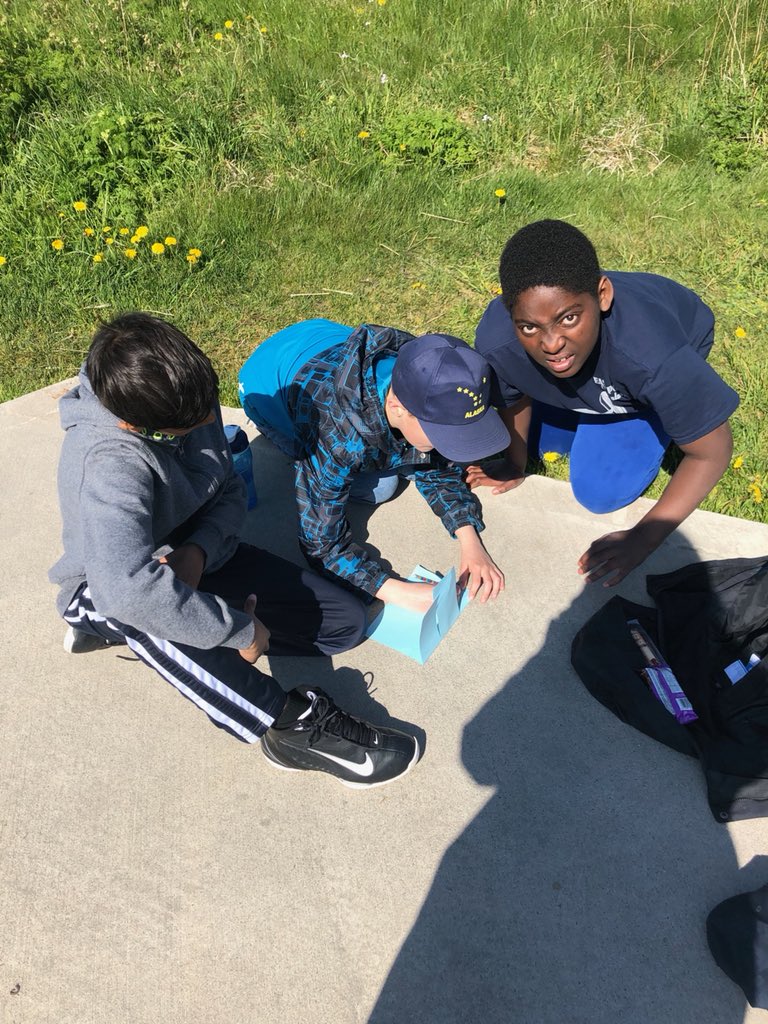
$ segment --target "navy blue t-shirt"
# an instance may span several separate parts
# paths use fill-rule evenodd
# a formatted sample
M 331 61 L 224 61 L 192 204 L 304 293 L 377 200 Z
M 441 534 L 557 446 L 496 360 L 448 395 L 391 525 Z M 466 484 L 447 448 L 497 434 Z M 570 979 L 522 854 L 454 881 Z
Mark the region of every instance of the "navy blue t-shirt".
M 739 404 L 738 396 L 705 361 L 713 342 L 714 315 L 696 293 L 663 276 L 633 272 L 605 272 L 615 288 L 611 309 L 603 315 L 599 340 L 584 366 L 575 376 L 559 380 L 529 357 L 517 338 L 514 323 L 499 297 L 488 305 L 476 331 L 475 346 L 496 373 L 491 393 L 492 403 L 501 409 L 513 405 L 525 395 L 551 406 L 600 417 L 654 410 L 667 434 L 680 445 L 697 440 L 727 420 Z

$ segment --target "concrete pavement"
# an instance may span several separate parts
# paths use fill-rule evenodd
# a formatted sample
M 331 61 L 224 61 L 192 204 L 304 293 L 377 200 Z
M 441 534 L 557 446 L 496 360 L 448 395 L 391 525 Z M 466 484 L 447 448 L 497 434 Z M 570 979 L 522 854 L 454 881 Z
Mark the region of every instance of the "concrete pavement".
M 624 727 L 586 693 L 568 662 L 571 637 L 610 592 L 581 584 L 574 561 L 596 536 L 636 521 L 646 503 L 598 520 L 576 505 L 566 484 L 536 477 L 505 497 L 484 496 L 487 546 L 507 574 L 507 590 L 492 606 L 471 605 L 424 667 L 370 641 L 335 662 L 275 658 L 270 668 L 286 687 L 315 679 L 349 709 L 382 724 L 391 719 L 414 727 L 426 744 L 423 759 L 406 780 L 368 793 L 345 789 L 328 777 L 275 772 L 255 749 L 237 742 L 122 649 L 68 657 L 46 574 L 61 545 L 54 477 L 61 438 L 55 404 L 65 383 L 0 406 L 2 569 L 0 808 L 0 1006 L 5 1024 L 422 1024 L 756 1024 L 768 1014 L 746 1008 L 741 992 L 713 965 L 702 929 L 707 912 L 725 897 L 768 882 L 768 820 L 717 825 L 710 815 L 699 765 Z M 412 486 L 395 501 L 355 520 L 356 529 L 403 574 L 418 563 L 446 570 L 457 550 Z M 647 572 L 667 571 L 695 559 L 768 554 L 768 527 L 697 511 L 646 565 Z M 289 461 L 259 437 L 253 447 L 260 502 L 248 520 L 248 538 L 297 559 Z M 623 583 L 621 593 L 645 602 L 643 569 Z M 240 410 L 224 418 L 245 423 Z

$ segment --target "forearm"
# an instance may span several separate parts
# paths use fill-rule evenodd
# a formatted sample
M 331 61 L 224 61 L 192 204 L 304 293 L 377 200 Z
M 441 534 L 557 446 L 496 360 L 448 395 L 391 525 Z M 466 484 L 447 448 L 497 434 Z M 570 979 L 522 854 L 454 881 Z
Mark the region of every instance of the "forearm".
M 686 454 L 669 481 L 662 495 L 651 509 L 635 526 L 632 531 L 642 538 L 649 551 L 655 550 L 700 504 L 720 479 L 728 466 L 732 450 L 732 443 L 729 430 L 727 441 L 715 456 L 702 457 L 690 452 Z
M 531 399 L 525 396 L 515 405 L 508 408 L 499 410 L 499 414 L 509 432 L 511 441 L 505 455 L 508 464 L 521 472 L 525 470 L 527 462 L 527 449 L 531 418 Z
M 484 528 L 479 501 L 467 486 L 463 478 L 463 471 L 457 466 L 447 466 L 443 468 L 436 468 L 415 472 L 414 478 L 417 488 L 451 536 L 458 536 L 458 531 L 468 526 L 480 533 Z
M 459 542 L 462 552 L 467 552 L 473 549 L 479 548 L 483 548 L 483 544 L 475 527 L 471 525 L 466 525 L 458 528 L 455 532 L 455 537 Z
M 204 506 L 188 525 L 190 531 L 184 538 L 184 543 L 198 545 L 206 555 L 206 566 L 209 570 L 230 556 L 239 539 L 246 511 L 245 486 L 240 478 L 232 474 L 211 501 Z

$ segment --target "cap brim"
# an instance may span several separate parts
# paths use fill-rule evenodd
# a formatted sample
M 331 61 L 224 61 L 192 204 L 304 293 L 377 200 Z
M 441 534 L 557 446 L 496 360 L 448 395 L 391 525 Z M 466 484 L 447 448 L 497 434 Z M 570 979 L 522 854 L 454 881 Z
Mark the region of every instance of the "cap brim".
M 510 436 L 507 428 L 498 414 L 494 409 L 489 408 L 479 419 L 458 425 L 433 423 L 418 418 L 418 421 L 430 442 L 439 453 L 452 462 L 470 463 L 500 453 L 510 445 Z

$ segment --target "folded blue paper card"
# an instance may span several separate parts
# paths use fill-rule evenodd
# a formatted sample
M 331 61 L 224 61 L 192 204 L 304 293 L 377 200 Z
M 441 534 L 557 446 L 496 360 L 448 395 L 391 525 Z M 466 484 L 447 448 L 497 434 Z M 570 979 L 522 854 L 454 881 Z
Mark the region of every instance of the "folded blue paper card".
M 457 594 L 456 573 L 454 567 L 443 577 L 418 565 L 408 579 L 415 582 L 435 582 L 432 604 L 425 613 L 413 612 L 393 604 L 387 604 L 366 630 L 367 636 L 406 655 L 423 664 L 435 649 L 457 619 L 469 600 L 468 591 L 464 590 L 459 598 Z

